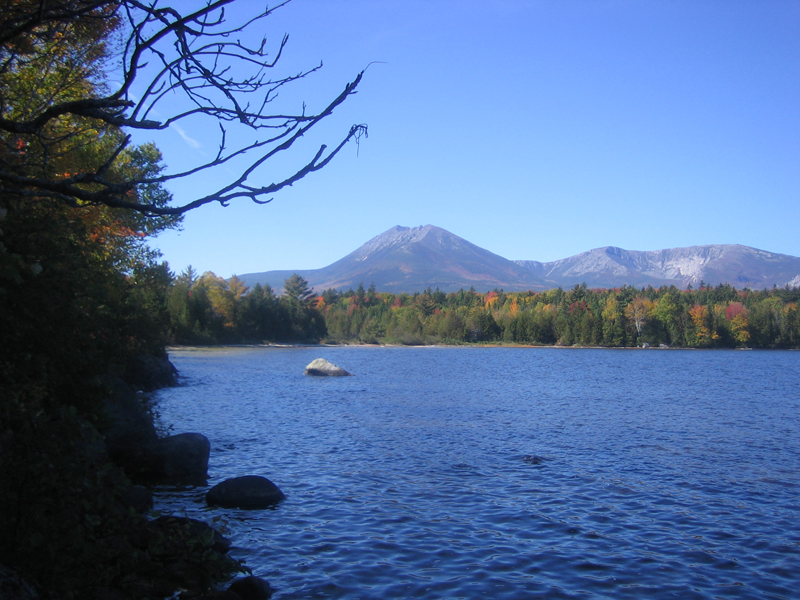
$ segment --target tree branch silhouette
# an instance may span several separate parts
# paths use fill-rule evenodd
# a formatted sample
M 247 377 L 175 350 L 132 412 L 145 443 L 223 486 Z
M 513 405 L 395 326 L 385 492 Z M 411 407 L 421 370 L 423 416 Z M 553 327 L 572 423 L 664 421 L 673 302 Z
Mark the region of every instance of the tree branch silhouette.
M 226 10 L 235 0 L 213 0 L 185 15 L 170 7 L 138 0 L 63 0 L 52 2 L 18 0 L 0 18 L 0 193 L 26 197 L 47 197 L 73 206 L 98 205 L 130 209 L 148 215 L 178 215 L 215 201 L 224 206 L 237 199 L 248 199 L 261 204 L 271 201 L 268 196 L 325 167 L 349 141 L 367 136 L 367 125 L 355 124 L 331 150 L 324 144 L 299 168 L 268 185 L 253 184 L 258 167 L 295 146 L 296 142 L 354 94 L 365 72 L 361 72 L 321 110 L 307 115 L 305 103 L 298 114 L 273 113 L 269 109 L 281 89 L 320 70 L 321 64 L 289 76 L 271 77 L 289 41 L 285 34 L 271 54 L 266 36 L 253 46 L 242 41 L 239 36 L 292 0 L 286 0 L 263 10 L 239 25 L 228 24 Z M 30 61 L 42 58 L 42 53 L 75 26 L 106 28 L 123 37 L 118 52 L 104 65 L 81 64 L 79 56 L 73 60 L 76 77 L 83 76 L 94 83 L 82 97 L 39 99 L 25 111 L 13 110 L 20 103 L 3 84 Z M 197 117 L 209 119 L 219 130 L 219 147 L 214 157 L 181 172 L 166 172 L 150 178 L 119 180 L 108 175 L 131 141 L 129 130 L 160 131 Z M 206 195 L 178 206 L 143 202 L 135 191 L 141 186 L 180 180 L 244 158 L 248 161 L 242 172 Z M 104 148 L 96 162 L 71 173 L 53 173 L 48 159 L 63 150 L 65 140 L 89 132 L 99 136 L 117 131 L 120 142 Z M 231 127 L 249 130 L 256 139 L 229 149 L 226 145 Z M 174 111 L 178 95 L 182 109 Z M 110 73 L 119 77 L 112 87 Z

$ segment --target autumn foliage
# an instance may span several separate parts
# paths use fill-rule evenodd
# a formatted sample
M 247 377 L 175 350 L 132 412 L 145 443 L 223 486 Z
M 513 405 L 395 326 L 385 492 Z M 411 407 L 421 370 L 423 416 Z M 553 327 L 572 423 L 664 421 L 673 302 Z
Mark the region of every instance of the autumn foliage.
M 421 344 L 430 343 L 499 343 L 573 346 L 621 347 L 642 345 L 697 348 L 732 347 L 795 348 L 800 344 L 800 322 L 797 311 L 800 289 L 738 290 L 726 285 L 698 290 L 679 290 L 673 287 L 639 289 L 631 287 L 606 290 L 594 290 L 578 285 L 570 290 L 556 289 L 544 292 L 505 292 L 499 289 L 481 293 L 470 289 L 448 294 L 432 289 L 412 294 L 380 293 L 372 286 L 344 292 L 325 290 L 314 302 L 316 338 L 337 342 Z M 297 340 L 297 328 L 293 329 L 290 297 L 277 295 L 267 286 L 270 308 L 260 310 L 260 320 L 229 322 L 227 333 L 207 327 L 205 339 L 210 342 Z M 205 328 L 216 319 L 224 319 L 225 311 L 220 303 L 208 299 L 206 311 Z M 260 298 L 265 291 L 260 287 L 238 298 L 244 314 L 253 315 L 251 293 Z M 207 273 L 201 279 L 223 288 L 230 283 Z

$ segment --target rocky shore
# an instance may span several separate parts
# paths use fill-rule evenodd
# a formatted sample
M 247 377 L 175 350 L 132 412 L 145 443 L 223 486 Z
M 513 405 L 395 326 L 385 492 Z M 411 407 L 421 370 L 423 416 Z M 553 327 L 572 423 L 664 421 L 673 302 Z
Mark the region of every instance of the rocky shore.
M 97 586 L 85 591 L 83 597 L 110 600 L 177 597 L 191 599 L 263 600 L 273 594 L 268 582 L 252 575 L 242 563 L 228 556 L 231 542 L 205 522 L 180 516 L 157 516 L 151 512 L 153 504 L 152 488 L 156 485 L 206 485 L 210 446 L 209 440 L 202 433 L 188 432 L 162 437 L 158 435 L 145 393 L 176 384 L 177 371 L 167 357 L 141 356 L 131 361 L 121 373 L 100 378 L 97 384 L 106 390 L 103 408 L 104 418 L 94 425 L 73 416 L 68 426 L 80 428 L 82 441 L 65 460 L 81 463 L 86 471 L 102 474 L 88 492 L 107 498 L 98 518 L 108 522 L 95 525 L 108 538 L 94 548 L 82 548 L 88 556 L 97 555 L 97 569 L 109 569 L 101 565 L 107 554 L 118 554 L 111 561 L 120 572 L 115 576 L 98 577 Z M 223 482 L 208 491 L 209 505 L 259 509 L 283 500 L 283 493 L 266 478 L 250 475 Z M 54 581 L 29 581 L 10 565 L 0 565 L 0 599 L 38 600 L 74 596 L 74 592 L 59 596 L 57 575 Z M 11 458 L 13 454 L 0 447 L 0 458 Z M 223 588 L 219 587 L 237 573 L 242 575 Z M 125 573 L 125 563 L 135 572 Z M 91 570 L 91 565 L 81 564 L 81 568 Z M 48 544 L 45 538 L 37 543 Z M 94 544 L 90 538 L 84 544 Z
M 29 504 L 31 516 L 40 514 L 37 504 L 47 503 L 55 509 L 20 537 L 32 545 L 61 546 L 66 538 L 77 538 L 65 564 L 48 571 L 46 565 L 12 560 L 0 565 L 0 599 L 37 600 L 83 598 L 102 600 L 136 600 L 143 598 L 262 600 L 270 597 L 273 591 L 267 581 L 252 574 L 243 564 L 228 555 L 232 543 L 206 522 L 188 517 L 153 513 L 154 486 L 207 486 L 211 443 L 205 435 L 194 431 L 160 436 L 147 392 L 177 384 L 177 371 L 166 356 L 136 356 L 123 368 L 97 379 L 95 386 L 100 393 L 99 418 L 91 423 L 71 409 L 47 423 L 47 428 L 26 439 L 5 436 L 10 444 L 0 448 L 0 465 L 32 459 L 24 450 L 32 444 L 38 446 L 39 458 L 49 464 L 40 466 L 37 484 L 21 491 L 15 502 Z M 244 474 L 215 484 L 205 495 L 207 506 L 261 511 L 280 502 L 286 497 L 276 484 L 259 474 Z M 319 358 L 306 366 L 305 375 L 315 377 L 352 376 L 348 371 Z
M 162 437 L 157 436 L 154 420 L 143 398 L 122 380 L 113 380 L 115 393 L 109 397 L 107 409 L 111 424 L 105 434 L 106 444 L 113 461 L 124 469 L 134 484 L 135 496 L 140 498 L 136 508 L 152 509 L 152 496 L 149 488 L 154 485 L 206 485 L 211 444 L 204 434 L 188 432 Z M 206 498 L 209 505 L 250 509 L 266 508 L 284 499 L 284 495 L 274 483 L 261 476 L 249 475 L 223 481 L 209 490 Z M 249 575 L 234 580 L 224 591 L 216 588 L 221 582 L 213 582 L 210 591 L 208 579 L 201 576 L 199 581 L 181 581 L 185 590 L 181 597 L 238 600 L 262 600 L 271 596 L 272 592 L 268 582 L 256 576 Z M 187 543 L 200 543 L 226 559 L 242 573 L 249 572 L 243 565 L 227 557 L 231 542 L 208 524 L 198 520 L 175 516 L 160 516 L 149 522 L 150 530 L 156 537 L 162 529 L 181 528 L 185 533 Z M 167 358 L 141 357 L 126 372 L 126 380 L 142 391 L 152 391 L 161 387 L 176 385 L 177 371 Z

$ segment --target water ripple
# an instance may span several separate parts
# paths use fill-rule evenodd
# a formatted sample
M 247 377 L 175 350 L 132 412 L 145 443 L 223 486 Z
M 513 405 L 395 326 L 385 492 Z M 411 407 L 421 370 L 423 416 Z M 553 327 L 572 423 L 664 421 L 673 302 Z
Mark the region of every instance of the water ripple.
M 793 598 L 800 573 L 800 415 L 798 352 L 632 352 L 532 349 L 412 348 L 233 348 L 212 350 L 181 350 L 171 354 L 187 385 L 157 393 L 161 417 L 177 431 L 202 431 L 213 442 L 209 485 L 230 476 L 254 473 L 270 477 L 288 497 L 271 511 L 207 509 L 202 502 L 206 488 L 158 490 L 158 508 L 214 521 L 234 540 L 234 553 L 277 589 L 275 599 L 316 598 Z M 301 376 L 304 365 L 322 355 L 357 375 L 351 378 L 317 379 Z

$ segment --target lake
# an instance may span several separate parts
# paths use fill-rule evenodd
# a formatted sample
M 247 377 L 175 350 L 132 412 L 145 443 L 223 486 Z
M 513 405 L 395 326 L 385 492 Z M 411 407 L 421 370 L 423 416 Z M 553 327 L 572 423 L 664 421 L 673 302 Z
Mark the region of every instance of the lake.
M 155 508 L 212 522 L 234 541 L 233 554 L 277 589 L 274 599 L 472 598 L 800 598 L 800 352 L 441 347 L 229 347 L 209 349 L 175 349 L 169 355 L 181 374 L 182 387 L 161 390 L 155 395 L 162 422 L 178 433 L 196 430 L 211 439 L 209 486 L 232 476 L 266 475 L 288 496 L 275 509 L 248 511 L 204 507 L 205 488 L 159 489 Z M 320 356 L 353 373 L 354 377 L 318 378 L 303 376 L 304 366 Z

